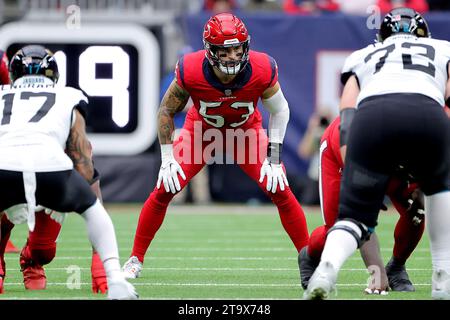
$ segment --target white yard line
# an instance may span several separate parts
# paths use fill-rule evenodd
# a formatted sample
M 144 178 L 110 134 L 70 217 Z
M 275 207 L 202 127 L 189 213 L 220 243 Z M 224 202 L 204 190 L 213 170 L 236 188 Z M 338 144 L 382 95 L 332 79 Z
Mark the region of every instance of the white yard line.
M 153 250 L 155 252 L 200 252 L 198 251 L 207 252 L 291 252 L 295 254 L 295 248 L 277 247 L 260 247 L 244 248 L 234 247 L 230 248 L 212 247 L 198 247 L 194 248 L 174 247 L 159 247 L 155 246 Z M 60 251 L 71 252 L 86 251 L 86 248 L 82 247 L 72 247 L 60 249 L 62 250 Z M 414 252 L 424 252 L 428 253 L 430 251 L 427 249 L 418 249 Z M 387 251 L 391 252 L 392 248 L 384 248 L 380 251 Z M 127 252 L 130 250 L 123 248 L 119 250 L 122 252 Z
M 143 270 L 156 271 L 284 271 L 294 271 L 298 272 L 300 270 L 297 268 L 247 268 L 235 267 L 237 268 L 229 267 L 220 268 L 208 267 L 144 267 Z M 67 271 L 68 267 L 45 267 L 45 271 Z M 340 271 L 354 271 L 367 272 L 367 269 L 361 268 L 344 268 Z M 432 271 L 432 268 L 407 268 L 408 271 Z M 20 271 L 20 268 L 7 268 L 8 271 Z M 80 267 L 79 270 L 90 270 L 90 267 Z
M 258 261 L 268 261 L 293 260 L 297 261 L 297 257 L 235 257 L 237 256 L 229 257 L 204 257 L 194 256 L 178 257 L 168 256 L 166 257 L 162 256 L 152 257 L 146 257 L 145 260 L 180 260 L 184 261 L 189 260 L 227 260 Z M 55 260 L 90 260 L 93 256 L 60 256 L 56 255 Z M 18 255 L 5 254 L 5 260 L 18 260 Z M 416 256 L 411 259 L 418 260 L 427 260 L 431 261 L 430 257 L 420 257 Z M 361 257 L 352 257 L 348 260 L 355 261 L 362 261 Z
M 241 283 L 211 283 L 213 282 L 205 283 L 175 283 L 153 282 L 133 282 L 133 286 L 153 286 L 157 287 L 164 286 L 171 286 L 194 287 L 258 287 L 262 288 L 277 287 L 290 287 L 295 288 L 299 287 L 299 284 L 290 284 L 270 283 L 266 284 L 262 283 L 249 283 L 245 284 Z M 366 286 L 368 283 L 338 283 L 337 286 L 346 287 L 353 287 Z M 23 282 L 5 282 L 5 287 L 12 286 L 23 286 Z M 49 282 L 46 286 L 65 286 L 68 284 L 64 282 Z M 431 283 L 415 283 L 414 286 L 431 286 Z M 80 285 L 91 286 L 91 282 L 81 282 Z

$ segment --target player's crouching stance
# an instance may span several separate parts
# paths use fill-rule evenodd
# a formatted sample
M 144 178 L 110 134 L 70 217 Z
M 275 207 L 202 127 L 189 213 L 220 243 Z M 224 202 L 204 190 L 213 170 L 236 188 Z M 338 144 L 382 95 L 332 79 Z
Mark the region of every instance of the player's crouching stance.
M 417 185 L 411 177 L 405 174 L 399 169 L 389 183 L 387 190 L 387 195 L 400 215 L 394 231 L 394 245 L 392 257 L 385 268 L 381 257 L 378 238 L 375 232 L 371 234 L 370 240 L 364 243 L 360 248 L 360 252 L 366 266 L 372 275 L 370 283 L 365 292 L 369 294 L 386 294 L 389 288 L 394 291 L 410 292 L 415 290 L 404 265 L 421 239 L 425 225 L 423 210 L 423 194 L 417 189 Z M 307 288 L 309 280 L 320 261 L 327 234 L 336 221 L 338 214 L 339 198 L 342 174 L 344 163 L 341 155 L 339 126 L 341 118 L 337 117 L 326 129 L 321 139 L 319 167 L 319 184 L 321 208 L 324 224 L 316 229 L 311 233 L 308 245 L 301 250 L 298 258 L 300 270 L 301 282 L 303 289 Z
M 139 276 L 146 251 L 164 219 L 168 206 L 174 195 L 184 187 L 210 160 L 205 153 L 212 146 L 211 139 L 205 138 L 196 131 L 208 130 L 221 133 L 222 151 L 234 159 L 243 171 L 259 185 L 277 207 L 282 224 L 298 251 L 306 245 L 309 236 L 303 210 L 289 187 L 283 166 L 280 160 L 281 148 L 289 118 L 289 107 L 278 82 L 278 69 L 274 59 L 263 53 L 249 50 L 250 37 L 244 23 L 237 17 L 228 13 L 212 16 L 205 25 L 203 35 L 205 49 L 184 56 L 178 62 L 176 70 L 176 78 L 169 87 L 161 103 L 158 118 L 158 130 L 162 159 L 157 185 L 145 203 L 140 215 L 131 256 L 123 268 L 128 278 L 135 278 Z M 188 111 L 181 136 L 172 143 L 172 135 L 174 131 L 174 115 L 185 107 L 190 95 L 194 104 Z M 257 107 L 259 98 L 270 113 L 268 138 L 262 127 L 262 117 Z M 230 132 L 253 133 L 253 137 L 235 145 L 233 138 L 228 140 L 226 134 Z M 245 161 L 238 161 L 241 156 L 245 157 Z M 229 144 L 233 145 L 232 149 L 228 148 Z M 263 150 L 261 158 L 259 150 Z
M 396 8 L 386 15 L 381 25 L 379 37 L 380 42 L 354 52 L 344 64 L 343 76 L 347 79 L 341 99 L 341 122 L 340 131 L 341 145 L 347 147 L 341 188 L 338 220 L 328 233 L 320 263 L 309 282 L 306 294 L 307 299 L 326 299 L 335 287 L 338 273 L 344 263 L 370 236 L 377 223 L 378 210 L 381 206 L 389 179 L 399 165 L 415 178 L 425 197 L 426 228 L 429 234 L 433 270 L 431 294 L 432 299 L 450 299 L 450 194 L 448 183 L 450 146 L 449 121 L 444 111 L 445 100 L 450 97 L 450 42 L 429 38 L 428 26 L 421 15 L 409 8 Z
M 51 218 L 56 214 L 42 210 L 36 211 L 36 224 L 33 232 L 30 231 L 25 245 L 21 250 L 17 249 L 9 240 L 14 224 L 9 221 L 5 215 L 1 218 L 0 243 L 0 282 L 5 279 L 6 272 L 5 267 L 4 254 L 14 252 L 20 253 L 20 264 L 24 285 L 27 290 L 42 290 L 46 288 L 46 277 L 44 266 L 52 261 L 56 254 L 56 240 L 61 229 L 61 224 Z M 95 293 L 101 293 L 105 294 L 107 291 L 107 281 L 105 272 L 100 258 L 94 250 L 92 256 L 91 270 L 92 282 L 92 291 Z M 0 55 L 2 58 L 0 61 L 0 84 L 5 85 L 10 85 L 8 60 L 5 53 L 0 50 Z M 100 200 L 102 198 L 100 189 L 99 174 L 95 171 L 94 178 L 91 176 L 82 176 L 91 184 L 91 188 Z M 4 292 L 0 283 L 0 293 Z
M 64 215 L 47 209 L 37 210 L 40 208 L 36 208 L 36 221 L 34 231 L 29 231 L 27 240 L 24 246 L 20 252 L 20 265 L 23 276 L 24 287 L 28 290 L 42 290 L 46 289 L 47 279 L 44 266 L 48 264 L 55 258 L 57 246 L 56 241 L 61 230 L 62 220 Z M 95 293 L 100 293 L 105 294 L 107 291 L 107 281 L 105 272 L 100 258 L 97 252 L 93 251 L 92 256 L 91 268 L 92 290 Z M 6 250 L 5 244 L 7 243 L 14 224 L 8 220 L 7 215 L 3 215 L 1 219 L 0 246 L 0 276 L 4 281 L 6 273 L 6 268 L 4 257 Z M 99 175 L 95 169 L 94 177 L 87 176 L 83 176 L 90 184 L 93 191 L 101 201 L 102 198 L 99 183 Z M 4 291 L 0 284 L 0 294 Z M 78 165 L 75 165 L 76 170 Z
M 137 294 L 132 285 L 126 281 L 120 270 L 118 250 L 113 224 L 109 216 L 84 177 L 94 177 L 94 169 L 91 157 L 91 147 L 86 135 L 84 118 L 88 101 L 81 91 L 68 87 L 54 87 L 59 75 L 57 65 L 52 53 L 41 46 L 27 46 L 18 51 L 12 59 L 10 66 L 12 85 L 1 87 L 0 94 L 4 103 L 0 105 L 1 120 L 0 134 L 0 210 L 4 210 L 13 223 L 27 223 L 30 231 L 34 230 L 36 223 L 35 208 L 41 206 L 62 213 L 75 211 L 81 215 L 86 222 L 90 241 L 100 256 L 104 266 L 108 282 L 108 299 L 137 299 Z M 74 170 L 75 165 L 78 171 Z

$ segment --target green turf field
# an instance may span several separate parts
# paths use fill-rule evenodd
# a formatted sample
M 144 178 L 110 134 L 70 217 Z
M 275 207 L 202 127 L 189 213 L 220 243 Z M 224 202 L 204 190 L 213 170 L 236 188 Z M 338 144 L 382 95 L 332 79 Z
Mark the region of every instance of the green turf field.
M 303 292 L 299 284 L 299 275 L 296 250 L 281 225 L 276 208 L 272 206 L 253 207 L 216 205 L 209 207 L 171 206 L 161 228 L 147 253 L 143 272 L 140 278 L 131 281 L 135 286 L 142 299 L 301 299 Z M 5 292 L 0 299 L 102 299 L 106 297 L 92 294 L 90 287 L 90 270 L 91 252 L 83 219 L 72 213 L 65 221 L 59 238 L 56 258 L 46 268 L 48 283 L 47 290 L 28 292 L 23 287 L 18 254 L 6 254 L 7 272 L 5 283 Z M 363 293 L 368 276 L 358 253 L 348 260 L 339 274 L 336 299 L 430 299 L 431 263 L 427 239 L 425 235 L 407 265 L 410 276 L 417 289 L 415 293 L 391 293 L 387 296 L 368 296 Z M 122 264 L 130 254 L 140 206 L 124 206 L 110 205 L 106 207 L 111 214 L 116 229 Z M 383 258 L 387 261 L 391 255 L 393 242 L 393 228 L 399 215 L 382 213 L 377 231 L 381 244 Z M 322 222 L 319 208 L 305 207 L 310 232 Z M 11 238 L 18 247 L 24 243 L 27 231 L 25 225 L 15 226 Z M 71 280 L 77 279 L 78 271 L 81 277 L 80 289 Z M 72 288 L 68 288 L 68 281 Z

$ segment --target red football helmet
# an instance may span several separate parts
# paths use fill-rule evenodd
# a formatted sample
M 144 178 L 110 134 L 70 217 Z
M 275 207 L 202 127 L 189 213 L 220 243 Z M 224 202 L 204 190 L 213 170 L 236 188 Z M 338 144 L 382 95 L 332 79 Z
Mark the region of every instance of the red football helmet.
M 210 18 L 204 28 L 203 37 L 204 47 L 206 51 L 206 56 L 212 66 L 216 67 L 223 72 L 230 75 L 235 74 L 243 70 L 248 61 L 248 57 L 250 36 L 243 22 L 237 17 L 230 13 L 220 13 Z M 236 61 L 222 61 L 217 54 L 218 49 L 233 47 L 237 47 L 238 46 L 243 46 L 243 54 L 240 60 Z

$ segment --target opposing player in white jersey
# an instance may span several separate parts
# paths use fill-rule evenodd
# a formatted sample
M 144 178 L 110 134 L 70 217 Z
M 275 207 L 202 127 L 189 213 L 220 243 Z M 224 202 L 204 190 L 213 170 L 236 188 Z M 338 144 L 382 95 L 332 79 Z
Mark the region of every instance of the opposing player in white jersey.
M 35 228 L 35 208 L 40 206 L 60 212 L 78 212 L 86 222 L 89 238 L 104 264 L 108 282 L 108 299 L 136 299 L 137 295 L 132 285 L 126 281 L 120 270 L 118 251 L 114 228 L 111 219 L 83 176 L 95 176 L 91 156 L 91 148 L 85 130 L 85 112 L 88 100 L 81 91 L 70 87 L 55 87 L 59 74 L 53 54 L 42 46 L 26 46 L 15 54 L 10 64 L 11 86 L 0 86 L 0 211 L 5 211 L 11 221 L 16 224 L 27 222 L 30 230 Z M 73 169 L 76 163 L 77 170 Z
M 377 224 L 377 218 L 389 179 L 396 167 L 401 166 L 415 178 L 425 195 L 426 224 L 429 235 L 433 268 L 432 281 L 432 299 L 450 299 L 450 192 L 448 187 L 450 134 L 449 120 L 444 110 L 445 101 L 450 95 L 450 42 L 431 39 L 427 24 L 421 15 L 409 8 L 397 8 L 387 14 L 380 27 L 379 42 L 353 53 L 347 60 L 343 69 L 342 78 L 345 85 L 340 102 L 341 116 L 340 136 L 342 153 L 346 155 L 341 188 L 338 222 L 329 230 L 320 264 L 311 278 L 304 297 L 310 299 L 324 299 L 334 290 L 338 272 L 344 263 L 370 236 Z

